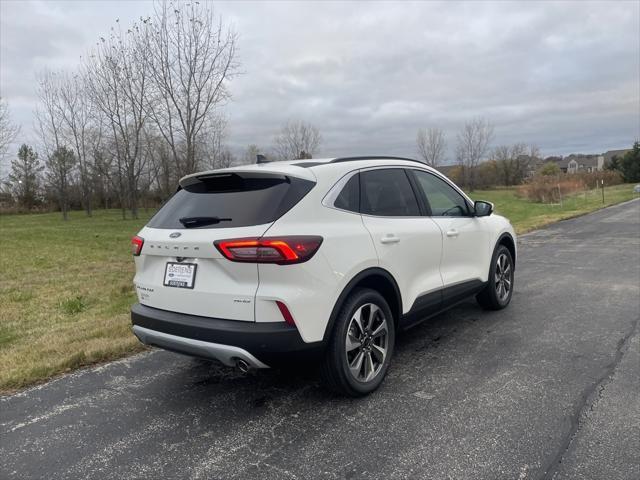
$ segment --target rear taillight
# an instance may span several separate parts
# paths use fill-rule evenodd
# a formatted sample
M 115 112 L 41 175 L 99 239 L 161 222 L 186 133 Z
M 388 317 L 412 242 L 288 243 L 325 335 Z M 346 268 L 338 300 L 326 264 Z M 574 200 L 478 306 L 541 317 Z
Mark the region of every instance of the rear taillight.
M 143 247 L 144 241 L 143 237 L 135 236 L 131 239 L 132 253 L 135 256 L 139 256 Z
M 285 236 L 281 237 L 245 238 L 238 239 L 220 240 L 214 242 L 217 249 L 229 260 L 238 262 L 288 264 L 301 263 L 310 259 L 317 251 L 323 240 L 321 236 Z

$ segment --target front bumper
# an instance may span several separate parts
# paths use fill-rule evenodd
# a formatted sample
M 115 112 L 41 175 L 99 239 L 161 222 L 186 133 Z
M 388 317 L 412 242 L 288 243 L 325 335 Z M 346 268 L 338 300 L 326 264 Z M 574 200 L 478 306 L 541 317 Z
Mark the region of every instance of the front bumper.
M 197 316 L 167 311 L 138 304 L 134 304 L 131 311 L 131 316 L 134 333 L 142 343 L 189 355 L 219 360 L 226 365 L 233 366 L 239 360 L 243 360 L 254 368 L 264 368 L 277 363 L 290 362 L 292 357 L 306 357 L 316 355 L 322 348 L 322 342 L 312 343 L 305 343 L 296 328 L 283 322 L 267 323 L 238 321 Z

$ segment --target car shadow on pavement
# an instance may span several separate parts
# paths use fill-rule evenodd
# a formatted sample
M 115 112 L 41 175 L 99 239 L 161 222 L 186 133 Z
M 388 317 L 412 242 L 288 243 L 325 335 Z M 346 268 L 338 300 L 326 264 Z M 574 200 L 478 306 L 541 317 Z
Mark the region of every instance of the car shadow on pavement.
M 362 400 L 341 397 L 324 389 L 320 382 L 316 365 L 305 362 L 298 362 L 294 365 L 265 370 L 252 370 L 246 373 L 214 362 L 192 358 L 184 357 L 184 366 L 180 369 L 179 382 L 174 378 L 160 380 L 168 383 L 163 387 L 168 391 L 175 390 L 183 398 L 188 395 L 195 405 L 200 400 L 210 403 L 216 397 L 234 397 L 235 409 L 245 406 L 249 409 L 265 407 L 279 399 L 297 397 L 311 398 L 317 401 L 339 401 L 350 402 Z M 405 332 L 398 334 L 391 371 L 396 375 L 402 374 L 405 360 L 421 362 L 420 368 L 427 376 L 430 369 L 430 353 L 440 350 L 446 344 L 454 346 L 463 331 L 468 337 L 469 329 L 480 329 L 476 326 L 482 317 L 487 320 L 488 313 L 483 311 L 474 301 L 468 301 L 444 313 L 431 318 Z M 377 392 L 367 398 L 371 400 L 375 399 Z M 384 382 L 379 392 L 384 390 Z

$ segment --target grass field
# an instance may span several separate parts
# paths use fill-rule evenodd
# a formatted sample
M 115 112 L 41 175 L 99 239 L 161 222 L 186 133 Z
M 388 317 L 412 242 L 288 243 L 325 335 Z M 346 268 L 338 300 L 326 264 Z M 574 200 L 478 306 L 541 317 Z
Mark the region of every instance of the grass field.
M 514 189 L 485 190 L 473 192 L 470 196 L 476 200 L 485 200 L 494 203 L 496 212 L 509 218 L 517 233 L 521 233 L 540 228 L 553 222 L 587 213 L 609 205 L 623 202 L 634 198 L 633 185 L 629 184 L 623 184 L 605 188 L 605 203 L 602 202 L 602 194 L 600 190 L 591 190 L 586 192 L 565 197 L 563 201 L 562 206 L 534 203 L 516 197 Z
M 0 217 L 0 262 L 2 274 L 0 282 L 0 392 L 7 393 L 81 366 L 117 358 L 143 349 L 130 331 L 129 307 L 136 300 L 132 286 L 133 262 L 130 253 L 130 239 L 149 218 L 151 211 L 138 220 L 122 220 L 118 210 L 96 211 L 93 218 L 88 218 L 81 212 L 72 212 L 68 222 L 63 222 L 58 214 L 10 215 Z M 509 217 L 520 233 L 560 219 L 582 214 L 602 207 L 602 199 L 598 191 L 565 199 L 562 207 L 529 203 L 515 197 L 514 190 L 476 191 L 471 197 L 495 202 L 497 212 Z M 632 185 L 622 185 L 605 189 L 606 204 L 618 203 L 633 198 Z
M 130 253 L 130 239 L 146 220 L 122 220 L 119 211 L 95 211 L 93 218 L 87 218 L 83 212 L 72 212 L 68 222 L 63 222 L 58 214 L 8 215 L 0 218 L 0 262 L 2 269 L 0 284 L 0 391 L 13 390 L 80 366 L 115 358 L 142 349 L 130 332 L 128 310 L 135 297 L 132 286 L 133 264 Z

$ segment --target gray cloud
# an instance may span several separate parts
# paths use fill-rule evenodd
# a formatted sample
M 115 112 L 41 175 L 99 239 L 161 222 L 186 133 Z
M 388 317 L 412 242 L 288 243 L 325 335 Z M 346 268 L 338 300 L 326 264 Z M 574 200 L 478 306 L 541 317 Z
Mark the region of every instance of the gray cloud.
M 624 147 L 640 136 L 640 3 L 632 2 L 435 3 L 239 2 L 218 2 L 215 7 L 240 33 L 239 52 L 244 74 L 231 81 L 234 98 L 225 109 L 229 118 L 229 145 L 238 150 L 252 142 L 267 147 L 281 124 L 292 117 L 314 122 L 324 134 L 323 155 L 370 153 L 415 155 L 415 134 L 418 127 L 437 125 L 445 129 L 451 147 L 460 126 L 471 117 L 484 116 L 496 125 L 496 144 L 519 141 L 536 142 L 545 153 L 595 152 Z M 35 73 L 42 68 L 72 67 L 100 35 L 105 35 L 117 17 L 125 25 L 151 10 L 151 2 L 2 2 L 0 89 L 28 133 L 34 104 Z

